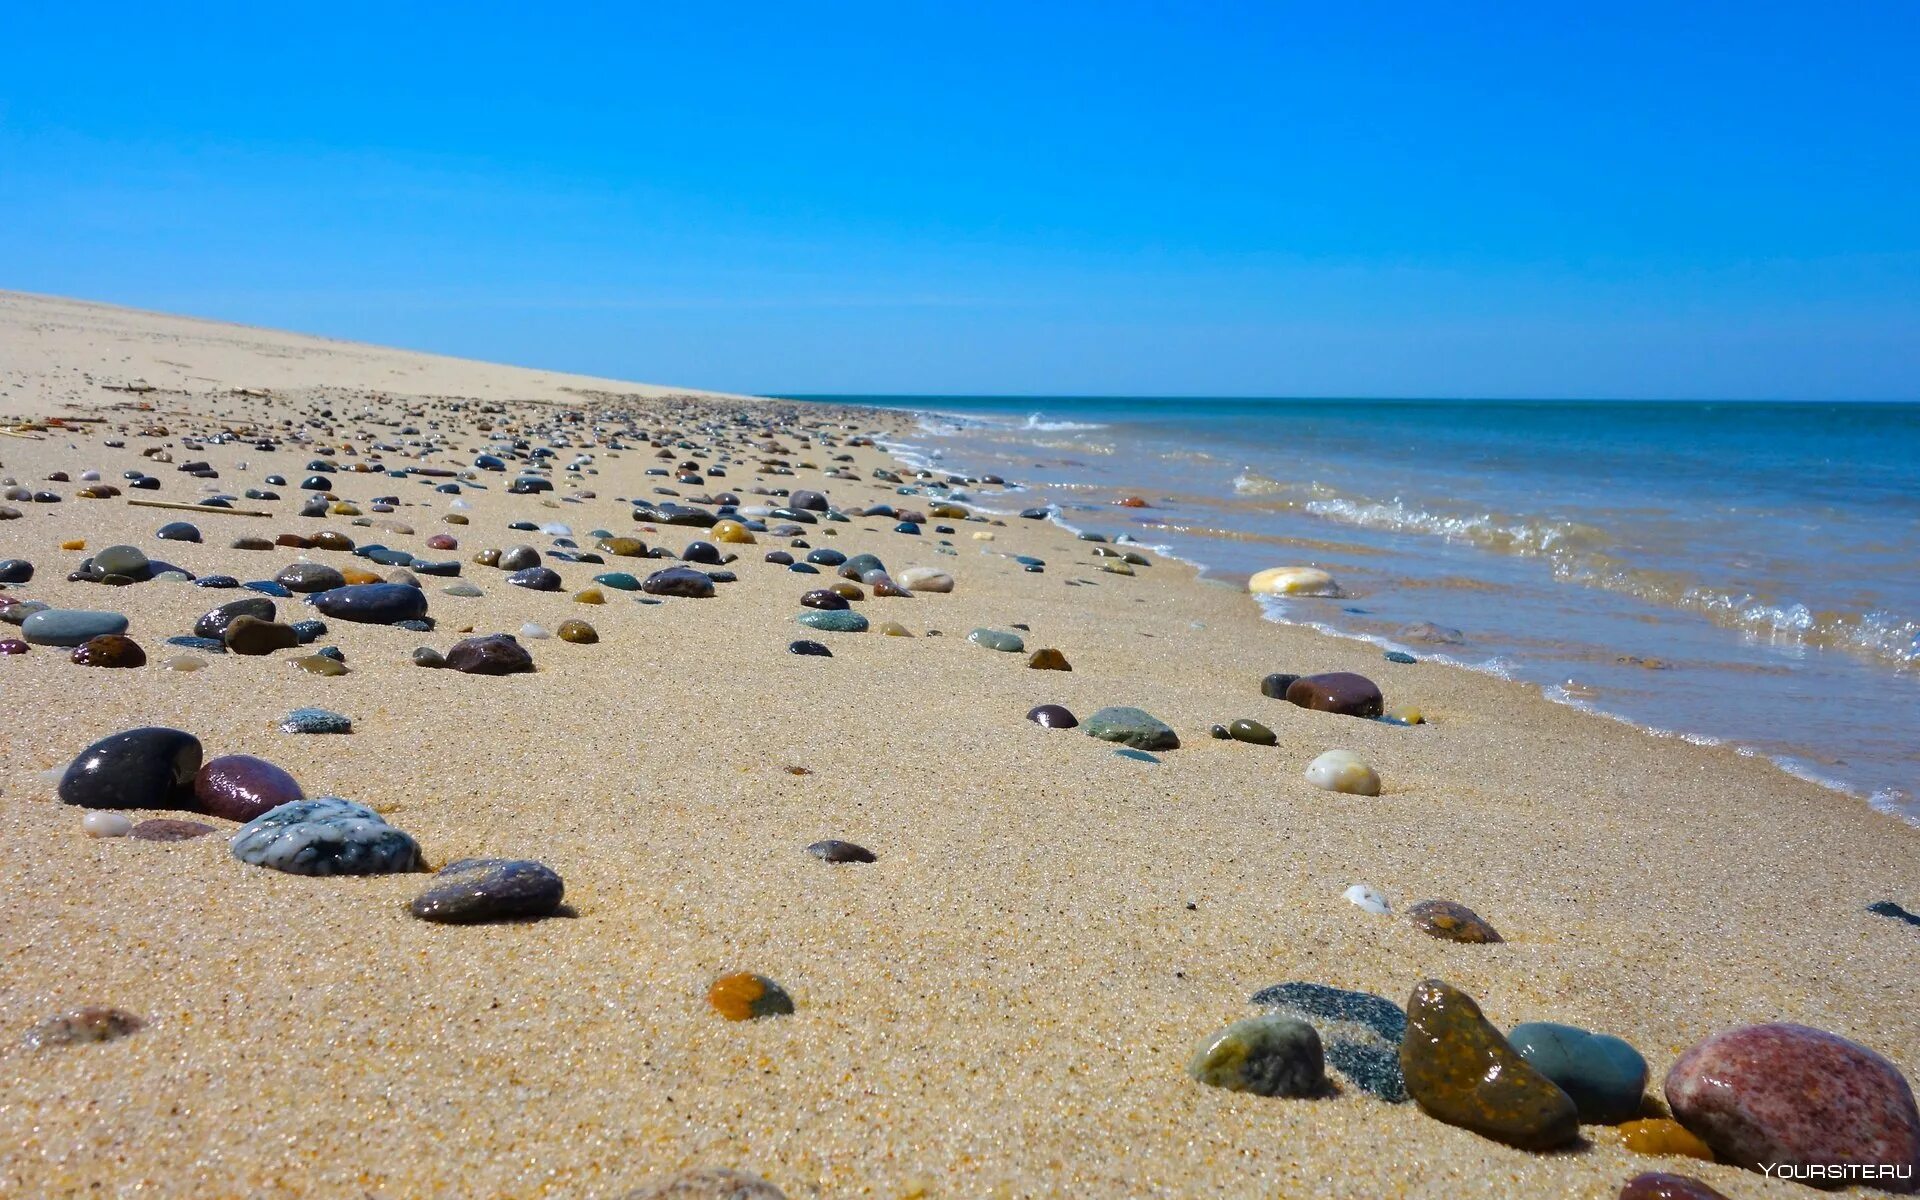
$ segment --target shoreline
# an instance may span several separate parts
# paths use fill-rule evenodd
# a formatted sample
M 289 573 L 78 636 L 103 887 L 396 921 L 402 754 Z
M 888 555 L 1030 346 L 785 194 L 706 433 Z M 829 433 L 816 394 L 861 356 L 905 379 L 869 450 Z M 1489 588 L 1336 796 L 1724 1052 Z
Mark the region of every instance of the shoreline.
M 747 1167 L 800 1196 L 1612 1194 L 1640 1170 L 1681 1170 L 1741 1198 L 1809 1193 L 1734 1167 L 1635 1155 L 1597 1126 L 1584 1153 L 1530 1155 L 1351 1091 L 1319 1102 L 1269 1099 L 1196 1086 L 1184 1072 L 1192 1047 L 1276 981 L 1309 980 L 1404 999 L 1421 978 L 1450 979 L 1500 1023 L 1558 1019 L 1626 1037 L 1661 1076 L 1686 1046 L 1746 1021 L 1794 1020 L 1844 1034 L 1920 1074 L 1920 937 L 1863 906 L 1920 896 L 1920 832 L 1731 750 L 1656 738 L 1473 671 L 1387 664 L 1362 645 L 1266 620 L 1250 596 L 1165 559 L 1125 577 L 1099 573 L 1088 544 L 1049 522 L 955 523 L 953 557 L 871 519 L 811 541 L 952 572 L 955 591 L 860 605 L 917 635 L 824 634 L 832 659 L 785 654 L 804 580 L 759 559 L 788 540 L 761 536 L 714 599 L 582 607 L 566 594 L 600 568 L 557 562 L 568 590 L 531 594 L 468 562 L 485 596 L 455 601 L 425 578 L 440 632 L 334 625 L 352 673 L 329 680 L 230 655 L 193 674 L 86 670 L 43 648 L 0 664 L 20 716 L 5 743 L 0 844 L 17 877 L 0 898 L 0 1029 L 19 1030 L 79 1004 L 119 1004 L 149 1021 L 134 1037 L 45 1054 L 0 1037 L 0 1191 L 24 1195 L 617 1197 L 659 1172 L 697 1165 Z M 405 913 L 424 876 L 299 879 L 233 862 L 215 836 L 174 845 L 86 839 L 43 775 L 99 735 L 155 721 L 193 730 L 212 754 L 259 753 L 321 793 L 363 800 L 415 836 L 434 865 L 475 854 L 537 858 L 565 876 L 571 919 L 470 929 L 426 925 Z M 82 556 L 59 541 L 134 542 L 196 570 L 275 571 L 299 552 L 234 553 L 230 536 L 323 526 L 417 550 L 447 512 L 442 498 L 408 482 L 341 474 L 339 490 L 363 500 L 392 484 L 413 535 L 366 532 L 343 520 L 202 518 L 204 545 L 154 542 L 160 516 L 113 500 L 34 505 L 0 532 L 43 572 L 16 591 L 72 607 L 124 606 L 150 655 L 224 594 L 152 582 L 114 591 L 61 578 Z M 187 362 L 234 388 L 279 371 L 347 397 L 533 391 L 518 371 L 334 344 L 290 363 L 257 354 L 257 330 L 181 350 L 160 318 L 122 351 Z M 562 520 L 677 547 L 697 530 L 641 532 L 615 497 L 646 495 L 651 454 L 602 453 L 591 500 L 549 512 L 537 497 L 473 491 L 458 554 L 541 534 L 506 530 L 509 519 Z M 414 668 L 410 646 L 583 615 L 601 630 L 597 646 L 530 641 L 539 672 L 491 679 Z M 1266 672 L 1364 671 L 1432 724 L 1405 728 L 1291 708 L 1258 692 Z M 1146 765 L 1075 731 L 1042 731 L 1023 716 L 1040 703 L 1140 706 L 1178 729 L 1183 746 Z M 54 338 L 23 361 L 0 348 L 1 408 L 53 408 L 100 348 Z M 793 992 L 795 1016 L 735 1025 L 715 1018 L 701 999 L 717 973 L 761 970 Z M 90 438 L 0 445 L 5 472 L 25 480 L 133 459 Z M 1397 914 L 1434 895 L 1463 901 L 1500 927 L 1505 945 L 1466 947 L 1425 937 Z M 923 503 L 871 478 L 882 451 L 842 445 L 858 481 L 800 469 L 767 485 L 826 489 L 838 504 Z M 1387 784 L 1377 799 L 1319 792 L 1300 778 L 1310 758 L 1337 745 L 1365 754 Z M 683 433 L 740 408 L 779 421 L 814 404 L 635 394 Z M 313 450 L 255 451 L 239 443 L 199 450 L 235 493 L 274 469 L 294 480 Z M 966 629 L 1018 624 L 1071 659 L 1073 672 L 1039 671 L 965 641 Z M 356 732 L 331 738 L 281 735 L 272 720 L 301 703 L 349 712 Z M 828 869 L 801 850 L 823 836 L 858 840 L 878 862 Z M 1241 716 L 1272 725 L 1278 747 L 1209 740 L 1207 725 Z M 1374 918 L 1340 898 L 1357 881 L 1384 889 L 1397 915 Z M 312 393 L 277 394 L 257 406 L 276 420 L 313 406 Z M 747 495 L 754 473 L 711 481 Z M 170 470 L 160 498 L 191 494 Z

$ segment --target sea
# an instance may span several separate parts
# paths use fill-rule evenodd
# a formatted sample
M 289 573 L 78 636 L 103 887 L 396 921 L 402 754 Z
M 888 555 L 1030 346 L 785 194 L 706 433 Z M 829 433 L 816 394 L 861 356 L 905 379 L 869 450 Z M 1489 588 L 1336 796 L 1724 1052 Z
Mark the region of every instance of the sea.
M 1277 565 L 1318 565 L 1334 574 L 1343 593 L 1333 598 L 1249 598 L 1271 618 L 1536 685 L 1546 697 L 1667 735 L 1765 756 L 1789 772 L 1848 794 L 1894 817 L 1920 825 L 1920 403 L 1514 401 L 1116 397 L 790 396 L 903 410 L 918 418 L 914 432 L 880 440 L 909 464 L 967 476 L 1002 475 L 1014 486 L 969 489 L 976 507 L 1006 515 L 1043 506 L 1060 525 L 1124 537 L 1229 582 Z

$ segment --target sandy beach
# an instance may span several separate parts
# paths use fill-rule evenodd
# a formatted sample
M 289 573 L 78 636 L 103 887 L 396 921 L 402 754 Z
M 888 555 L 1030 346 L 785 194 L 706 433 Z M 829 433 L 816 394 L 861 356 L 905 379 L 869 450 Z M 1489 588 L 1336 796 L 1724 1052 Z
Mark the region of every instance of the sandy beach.
M 1920 909 L 1920 831 L 1750 757 L 1664 738 L 1546 701 L 1530 687 L 1426 663 L 1388 664 L 1374 647 L 1268 622 L 1245 593 L 1167 561 L 1113 575 L 1088 543 L 1045 521 L 957 521 L 910 536 L 877 516 L 806 528 L 810 544 L 952 573 L 954 591 L 862 600 L 855 609 L 914 635 L 812 633 L 794 624 L 800 593 L 832 582 L 761 560 L 791 540 L 758 533 L 711 599 L 573 601 L 596 572 L 674 566 L 673 560 L 554 561 L 563 589 L 531 592 L 471 559 L 484 548 L 553 543 L 508 522 L 564 522 L 584 551 L 596 527 L 678 551 L 700 530 L 636 524 L 628 498 L 678 490 L 817 489 L 838 508 L 928 505 L 872 473 L 901 465 L 850 438 L 898 429 L 901 414 L 759 400 L 503 366 L 0 292 L 0 418 L 102 418 L 0 440 L 0 476 L 62 495 L 0 524 L 0 553 L 37 567 L 13 592 L 57 607 L 125 612 L 148 666 L 90 670 L 52 646 L 0 660 L 9 711 L 0 792 L 0 1197 L 612 1198 L 684 1167 L 751 1169 L 793 1197 L 1610 1197 L 1642 1170 L 1693 1174 L 1736 1200 L 1812 1193 L 1731 1165 L 1635 1154 L 1605 1125 L 1556 1154 L 1516 1150 L 1344 1085 L 1321 1100 L 1268 1098 L 1198 1085 L 1185 1069 L 1194 1048 L 1270 984 L 1304 980 L 1406 1000 L 1429 977 L 1463 988 L 1498 1026 L 1554 1020 L 1626 1038 L 1660 1079 L 1688 1046 L 1733 1026 L 1786 1020 L 1852 1038 L 1920 1079 L 1920 930 L 1866 910 L 1883 899 Z M 175 843 L 84 836 L 80 810 L 56 799 L 57 773 L 94 740 L 144 724 L 188 730 L 214 755 L 251 753 L 288 769 L 308 793 L 358 800 L 416 838 L 430 866 L 480 856 L 539 859 L 565 878 L 568 916 L 472 928 L 428 923 L 407 912 L 427 875 L 307 878 L 237 862 L 221 834 Z M 461 563 L 483 596 L 452 597 L 426 577 L 432 633 L 329 621 L 350 673 L 320 678 L 268 657 L 211 654 L 195 673 L 160 669 L 200 613 L 246 593 L 155 580 L 117 589 L 65 578 L 94 550 L 124 542 L 195 573 L 266 579 L 296 559 L 369 566 L 341 552 L 229 549 L 234 538 L 324 530 Z M 367 462 L 386 439 L 385 466 L 463 469 L 502 436 L 542 445 L 568 411 L 584 414 L 545 494 L 508 494 L 509 472 L 461 494 L 469 524 L 446 525 L 453 496 L 382 473 L 334 472 L 336 494 L 410 534 L 297 515 L 310 459 Z M 1267 673 L 1361 672 L 1428 723 L 1406 727 L 1303 709 L 1260 694 Z M 597 644 L 526 639 L 538 671 L 494 678 L 414 666 L 413 647 L 590 620 Z M 1140 707 L 1178 730 L 1182 746 L 1142 763 L 1077 730 L 1043 730 L 1024 715 L 1041 704 Z M 128 1010 L 146 1027 L 105 1044 L 28 1048 L 22 1037 L 47 1017 L 92 1004 Z M 793 995 L 794 1015 L 730 1023 L 707 1005 L 708 984 L 730 970 L 764 973 Z M 1400 914 L 1430 897 L 1461 901 L 1499 928 L 1503 944 L 1463 945 L 1426 936 Z M 1340 746 L 1362 754 L 1384 780 L 1377 798 L 1321 791 L 1302 777 L 1313 757 Z M 285 475 L 270 518 L 132 507 L 259 487 Z M 1014 629 L 1071 660 L 1062 673 L 968 643 L 969 630 Z M 293 736 L 277 722 L 307 704 L 350 715 L 350 735 Z M 727 473 L 692 487 L 644 473 L 699 449 Z M 135 467 L 159 476 L 161 490 L 79 499 L 83 470 L 117 485 Z M 804 851 L 823 837 L 859 842 L 877 862 L 830 867 Z M 1271 726 L 1277 747 L 1209 738 L 1208 726 L 1242 717 Z M 621 423 L 669 436 L 610 452 L 591 432 Z M 1341 898 L 1360 881 L 1386 893 L 1395 915 L 1373 916 Z M 201 544 L 154 539 L 175 518 L 198 525 Z M 828 644 L 832 658 L 787 653 L 802 635 Z M 401 429 L 446 436 L 425 458 Z M 220 473 L 209 483 L 173 469 L 196 458 Z M 592 453 L 594 474 L 567 475 L 574 452 Z M 229 428 L 255 436 L 184 448 Z

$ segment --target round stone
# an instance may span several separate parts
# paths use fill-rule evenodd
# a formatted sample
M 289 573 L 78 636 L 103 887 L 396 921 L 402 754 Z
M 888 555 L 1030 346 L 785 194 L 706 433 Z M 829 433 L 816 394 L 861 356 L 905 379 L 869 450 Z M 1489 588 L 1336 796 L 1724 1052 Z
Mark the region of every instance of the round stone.
M 1381 791 L 1381 781 L 1374 769 L 1352 751 L 1341 749 L 1327 751 L 1316 757 L 1305 770 L 1304 777 L 1314 786 L 1339 793 L 1366 796 L 1378 796 Z
M 770 1016 L 791 1014 L 796 1010 L 793 1000 L 778 983 L 763 975 L 741 972 L 723 976 L 713 982 L 708 993 L 708 1003 L 728 1021 L 741 1021 Z
M 559 907 L 565 890 L 561 876 L 538 861 L 484 858 L 458 860 L 445 866 L 434 877 L 433 885 L 410 903 L 410 910 L 416 918 L 438 923 L 463 924 L 538 918 L 552 915 Z
M 1277 738 L 1273 731 L 1259 722 L 1244 718 L 1232 721 L 1226 728 L 1230 739 L 1252 744 L 1266 746 L 1277 746 Z
M 111 838 L 128 836 L 133 830 L 133 822 L 122 813 L 109 811 L 95 811 L 84 814 L 82 821 L 82 830 L 90 838 Z
M 1321 569 L 1301 566 L 1269 568 L 1256 573 L 1249 579 L 1247 587 L 1250 593 L 1289 596 L 1339 597 L 1343 593 L 1332 575 Z
M 1366 677 L 1350 672 L 1335 672 L 1302 677 L 1289 684 L 1285 698 L 1295 706 L 1359 717 L 1379 717 L 1383 710 L 1383 701 L 1379 688 Z
M 834 591 L 826 589 L 816 589 L 804 593 L 800 598 L 801 605 L 808 608 L 831 611 L 844 611 L 850 607 L 848 599 Z
M 571 619 L 560 623 L 556 633 L 560 640 L 575 644 L 593 644 L 599 641 L 597 632 L 592 625 L 585 621 L 576 619 Z
M 1406 916 L 1416 927 L 1433 937 L 1466 944 L 1493 944 L 1503 940 L 1495 929 L 1471 909 L 1453 900 L 1437 899 L 1417 903 L 1407 910 Z
M 92 555 L 93 566 L 103 574 L 121 575 L 135 580 L 144 578 L 149 569 L 150 561 L 147 555 L 136 547 L 128 545 L 112 545 L 104 548 Z
M 1323 1050 L 1317 1031 L 1304 1021 L 1274 1013 L 1235 1022 L 1205 1039 L 1189 1061 L 1188 1072 L 1195 1079 L 1210 1086 L 1268 1096 L 1305 1097 L 1320 1094 L 1327 1088 Z
M 1508 1035 L 1508 1042 L 1538 1071 L 1554 1082 L 1573 1099 L 1583 1124 L 1614 1125 L 1632 1118 L 1640 1110 L 1649 1072 L 1644 1058 L 1625 1040 L 1554 1022 L 1528 1022 L 1515 1027 Z
M 289 773 L 271 762 L 249 755 L 225 755 L 209 760 L 200 767 L 193 780 L 193 793 L 201 809 L 211 815 L 239 822 L 245 822 L 282 805 L 305 799 L 303 789 Z
M 1048 729 L 1072 729 L 1079 725 L 1077 718 L 1065 707 L 1055 704 L 1043 704 L 1030 709 L 1026 715 L 1028 720 Z
M 274 576 L 274 580 L 294 593 L 305 593 L 320 592 L 346 586 L 346 580 L 338 569 L 324 564 L 304 562 L 297 562 L 288 565 Z
M 176 540 L 193 543 L 202 542 L 202 536 L 197 527 L 188 522 L 178 521 L 162 525 L 155 533 L 155 537 L 162 540 Z
M 420 849 L 409 835 L 392 826 L 371 809 L 333 796 L 285 804 L 249 821 L 232 838 L 231 853 L 242 862 L 294 874 L 314 876 L 383 874 L 418 870 Z
M 1675 1118 L 1705 1141 L 1721 1160 L 1752 1169 L 1764 1163 L 1805 1164 L 1872 1164 L 1908 1172 L 1904 1186 L 1909 1190 L 1920 1173 L 1920 1112 L 1909 1084 L 1893 1064 L 1871 1049 L 1826 1031 L 1793 1023 L 1749 1025 L 1711 1036 L 1683 1054 L 1665 1077 L 1665 1095 Z M 1898 1182 L 1891 1174 L 1880 1182 Z
M 514 572 L 507 577 L 507 582 L 515 586 L 538 591 L 559 591 L 562 586 L 562 578 L 555 570 L 544 566 L 535 566 Z
M 74 664 L 110 668 L 137 668 L 146 665 L 147 655 L 137 643 L 124 635 L 110 634 L 90 638 L 74 650 L 70 658 Z
M 192 781 L 202 761 L 202 746 L 192 734 L 165 727 L 143 727 L 111 735 L 94 743 L 73 760 L 62 775 L 57 791 L 61 802 L 92 809 L 173 808 L 190 807 Z

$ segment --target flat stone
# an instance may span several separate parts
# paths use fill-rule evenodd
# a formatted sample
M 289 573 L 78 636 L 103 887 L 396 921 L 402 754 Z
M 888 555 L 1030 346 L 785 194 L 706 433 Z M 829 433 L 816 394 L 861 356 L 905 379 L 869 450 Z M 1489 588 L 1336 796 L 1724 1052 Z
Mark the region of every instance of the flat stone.
M 610 572 L 594 576 L 592 581 L 605 587 L 621 591 L 639 591 L 642 583 L 634 575 L 624 572 Z
M 420 850 L 412 837 L 392 826 L 371 809 L 335 796 L 285 804 L 251 820 L 232 837 L 231 853 L 242 862 L 294 874 L 313 876 L 384 874 L 415 871 L 420 866 Z
M 1321 569 L 1303 566 L 1269 568 L 1256 573 L 1248 581 L 1247 590 L 1252 593 L 1286 596 L 1337 597 L 1343 593 L 1332 575 Z
M 1630 1178 L 1622 1187 L 1617 1200 L 1729 1200 L 1725 1195 L 1703 1182 L 1691 1177 L 1663 1172 L 1646 1172 Z
M 320 592 L 346 586 L 346 581 L 340 570 L 328 565 L 318 563 L 296 562 L 285 567 L 275 575 L 274 580 L 294 593 L 309 593 Z
M 1889 1176 L 1873 1182 L 1894 1191 L 1912 1191 L 1920 1181 L 1920 1116 L 1909 1084 L 1893 1064 L 1871 1049 L 1829 1032 L 1796 1024 L 1778 1023 L 1744 1026 L 1709 1037 L 1684 1053 L 1667 1074 L 1663 1088 L 1674 1117 L 1708 1144 L 1720 1160 L 1753 1169 L 1762 1164 L 1872 1164 L 1908 1170 L 1904 1181 Z
M 1466 906 L 1453 900 L 1435 899 L 1418 903 L 1407 909 L 1406 916 L 1416 927 L 1433 937 L 1468 944 L 1488 944 L 1501 942 L 1502 938 L 1491 925 Z
M 155 537 L 162 540 L 176 540 L 193 543 L 202 542 L 202 536 L 197 527 L 190 523 L 182 521 L 165 523 L 156 531 Z
M 22 634 L 29 644 L 70 647 L 77 646 L 93 638 L 105 635 L 123 634 L 129 626 L 129 618 L 116 612 L 46 608 L 28 615 L 21 624 Z
M 1425 1112 L 1437 1119 L 1521 1149 L 1543 1151 L 1567 1145 L 1578 1138 L 1578 1113 L 1572 1098 L 1520 1056 L 1485 1018 L 1471 996 L 1441 981 L 1427 980 L 1416 986 L 1407 1007 L 1408 1028 L 1401 1046 L 1401 1065 L 1408 1092 Z
M 56 789 L 61 802 L 91 809 L 186 808 L 192 805 L 191 785 L 202 760 L 202 745 L 193 735 L 176 729 L 147 726 L 114 734 L 93 743 L 68 765 Z
M 857 844 L 837 839 L 826 839 L 807 846 L 807 852 L 827 863 L 836 864 L 859 863 L 871 863 L 876 861 L 876 856 L 869 850 Z
M 555 871 L 538 861 L 478 858 L 458 860 L 443 867 L 434 877 L 434 884 L 409 904 L 414 917 L 437 923 L 464 924 L 546 917 L 557 911 L 564 893 L 564 882 Z
M 455 644 L 446 654 L 445 663 L 447 667 L 464 673 L 495 676 L 533 671 L 535 667 L 530 653 L 510 634 L 501 633 L 467 638 Z
M 1351 672 L 1335 672 L 1302 677 L 1290 684 L 1285 698 L 1295 706 L 1359 717 L 1377 717 L 1383 712 L 1384 702 L 1378 687 L 1366 677 Z
M 313 594 L 311 604 L 325 616 L 349 621 L 372 624 L 392 624 L 425 617 L 427 613 L 427 598 L 420 589 L 402 584 L 386 583 L 365 583 L 344 586 Z
M 351 719 L 341 714 L 315 707 L 302 707 L 292 710 L 280 723 L 280 729 L 287 733 L 316 735 L 347 734 L 352 730 Z
M 1025 650 L 1024 640 L 1016 633 L 985 628 L 976 628 L 967 635 L 967 641 L 990 650 L 1011 653 L 1019 653 Z
M 1110 742 L 1117 742 L 1141 750 L 1169 750 L 1179 748 L 1179 738 L 1172 728 L 1138 707 L 1110 706 L 1098 710 L 1087 719 L 1084 727 L 1088 735 Z
M 951 593 L 955 586 L 954 576 L 945 571 L 930 567 L 916 567 L 905 570 L 898 581 L 909 590 L 933 593 Z
M 1314 1027 L 1303 1021 L 1277 1013 L 1236 1021 L 1205 1039 L 1191 1058 L 1187 1072 L 1195 1079 L 1210 1086 L 1267 1096 L 1306 1097 L 1322 1094 L 1327 1088 L 1321 1040 Z
M 1518 1025 L 1508 1035 L 1509 1044 L 1542 1074 L 1555 1083 L 1573 1099 L 1583 1124 L 1617 1124 L 1633 1117 L 1640 1110 L 1649 1072 L 1644 1058 L 1625 1040 L 1554 1022 L 1531 1022 Z
M 306 673 L 323 677 L 338 677 L 349 673 L 349 669 L 341 660 L 323 653 L 316 653 L 290 660 L 293 667 Z
M 173 842 L 192 840 L 217 832 L 216 828 L 205 823 L 174 819 L 156 818 L 143 821 L 133 826 L 129 835 L 138 841 Z
M 802 656 L 833 657 L 830 649 L 822 643 L 808 639 L 797 639 L 790 642 L 788 648 L 789 653 Z
M 229 820 L 245 822 L 283 804 L 305 799 L 304 791 L 294 777 L 273 763 L 249 755 L 225 755 L 206 761 L 193 777 L 193 795 L 204 812 Z
M 1406 1030 L 1406 1016 L 1399 1006 L 1385 997 L 1308 982 L 1289 982 L 1270 986 L 1254 994 L 1250 1002 L 1311 1024 L 1320 1036 L 1327 1064 L 1361 1090 L 1390 1103 L 1404 1103 L 1408 1097 L 1399 1061 L 1400 1049 Z
M 514 572 L 507 577 L 507 582 L 511 585 L 537 591 L 559 591 L 562 587 L 562 577 L 553 569 L 543 566 L 535 566 Z
M 796 622 L 810 628 L 823 631 L 853 633 L 864 632 L 869 628 L 869 621 L 864 615 L 850 610 L 837 611 L 831 610 L 810 610 L 796 616 Z
M 787 1200 L 785 1193 L 758 1175 L 728 1168 L 702 1167 L 679 1172 L 626 1193 L 618 1200 Z

